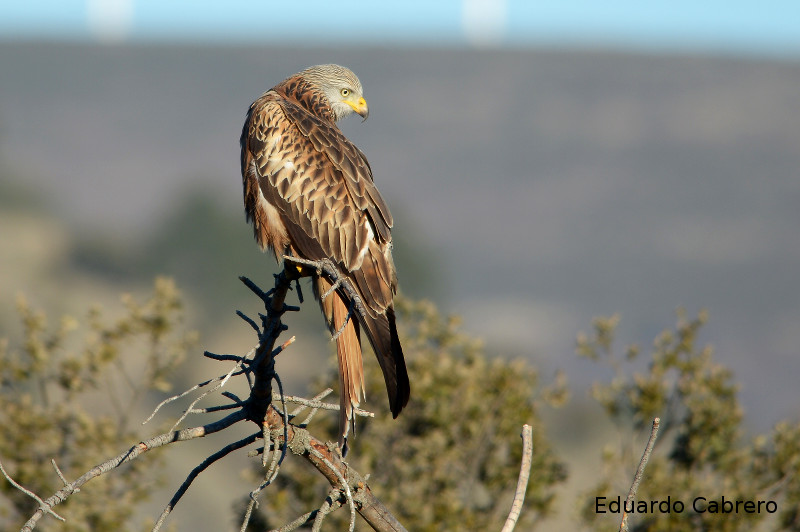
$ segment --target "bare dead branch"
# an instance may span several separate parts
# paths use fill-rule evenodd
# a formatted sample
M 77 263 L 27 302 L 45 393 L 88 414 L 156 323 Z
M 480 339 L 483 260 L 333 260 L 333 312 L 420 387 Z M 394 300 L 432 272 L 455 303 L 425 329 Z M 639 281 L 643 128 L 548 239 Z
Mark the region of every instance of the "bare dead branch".
M 288 433 L 289 420 L 283 388 L 279 376 L 275 373 L 274 378 L 278 385 L 279 389 L 279 398 L 282 404 L 283 426 L 283 445 L 280 446 L 280 454 L 278 453 L 277 442 L 277 438 L 274 438 L 269 425 L 265 420 L 261 426 L 264 443 L 262 450 L 262 467 L 267 467 L 267 453 L 272 446 L 272 460 L 268 467 L 264 477 L 264 481 L 254 490 L 250 494 L 250 502 L 246 511 L 240 530 L 245 531 L 253 510 L 258 504 L 258 497 L 261 491 L 271 484 L 277 477 L 280 466 L 285 458 L 287 450 L 286 445 Z
M 245 514 L 243 518 L 243 522 L 240 528 L 240 532 L 245 532 L 250 519 L 254 508 L 257 504 L 255 500 L 251 499 L 246 509 Z
M 26 489 L 11 478 L 4 468 L 0 461 L 0 471 L 9 482 L 13 486 L 39 503 L 39 507 L 38 512 L 48 513 L 64 523 L 65 519 L 52 510 L 50 505 L 49 505 L 34 493 L 31 491 Z
M 57 464 L 55 460 L 56 459 L 51 459 L 51 463 L 57 474 L 62 481 L 65 486 L 68 485 L 68 482 L 60 469 Z
M 331 403 L 326 403 L 321 401 L 316 397 L 309 399 L 296 396 L 285 396 L 285 400 L 286 402 L 298 404 L 303 406 L 290 414 L 293 417 L 297 415 L 307 408 L 320 409 L 325 410 L 336 411 L 340 411 L 340 405 Z M 375 413 L 358 408 L 354 408 L 354 414 L 364 417 L 374 417 Z M 325 396 L 332 393 L 332 389 L 328 388 L 320 395 Z M 273 400 L 280 399 L 280 395 L 276 393 L 273 393 Z
M 249 354 L 232 367 L 230 371 L 225 375 L 219 377 L 206 382 L 208 383 L 216 381 L 215 386 L 206 390 L 195 399 L 172 426 L 170 430 L 175 430 L 180 423 L 189 415 L 196 404 L 205 397 L 217 390 L 225 386 L 225 385 L 232 375 L 241 369 L 244 362 L 250 355 L 250 352 Z M 251 352 L 255 352 L 255 347 Z
M 229 410 L 237 408 L 241 408 L 242 404 L 231 403 L 233 404 L 220 405 L 204 408 L 195 408 L 190 410 L 189 414 L 196 414 L 211 413 L 219 411 Z
M 330 388 L 327 388 L 310 399 L 296 397 L 294 396 L 286 396 L 286 400 L 289 402 L 294 402 L 301 405 L 290 414 L 293 418 L 309 407 L 318 408 L 314 403 L 323 399 L 332 393 L 334 389 Z M 293 399 L 299 399 L 296 401 Z
M 232 400 L 236 405 L 240 406 L 244 406 L 245 403 L 234 393 L 230 391 L 223 391 L 225 392 L 221 392 L 221 395 Z
M 256 352 L 256 348 L 252 348 L 245 357 L 240 357 L 238 362 L 227 374 L 216 377 L 195 385 L 181 393 L 168 398 L 159 403 L 154 410 L 142 424 L 148 423 L 164 405 L 174 401 L 183 397 L 198 389 L 213 383 L 222 381 L 221 385 L 217 386 L 201 395 L 184 413 L 185 415 L 180 418 L 173 426 L 170 430 L 174 430 L 177 426 L 187 415 L 197 401 L 223 386 L 232 375 Z
M 531 468 L 533 451 L 532 430 L 531 425 L 523 425 L 521 436 L 523 441 L 523 449 L 520 472 L 513 502 L 511 510 L 503 527 L 501 532 L 511 532 L 515 527 L 523 506 L 525 496 Z
M 334 467 L 332 463 L 321 453 L 313 447 L 309 446 L 308 450 L 311 455 L 315 456 L 325 464 L 336 476 L 339 482 L 339 490 L 345 494 L 350 510 L 350 522 L 348 532 L 353 532 L 355 525 L 356 510 L 351 490 L 343 473 L 339 469 Z
M 301 427 L 305 427 L 309 424 L 311 420 L 319 410 L 320 407 L 309 405 L 305 405 L 301 404 L 292 414 L 293 417 L 298 415 L 309 406 L 313 406 L 311 410 L 306 418 L 297 425 Z M 328 388 L 313 398 L 310 402 L 319 401 L 334 391 L 330 388 Z
M 351 492 L 356 510 L 374 530 L 382 532 L 406 532 L 405 528 L 375 496 L 368 485 L 365 478 L 342 461 L 341 455 L 335 445 L 329 445 L 311 436 L 307 430 L 292 424 L 288 428 L 287 433 L 289 438 L 287 447 L 293 454 L 303 457 L 308 461 L 328 480 L 332 487 L 343 492 L 342 479 L 348 479 L 348 487 L 356 487 L 355 492 Z M 277 430 L 283 418 L 272 406 L 267 413 L 267 421 L 273 429 Z
M 272 461 L 265 475 L 265 480 L 258 485 L 249 495 L 249 502 L 240 528 L 240 532 L 245 532 L 252 515 L 252 511 L 258 506 L 258 497 L 261 491 L 270 484 L 277 476 L 283 457 L 279 459 L 279 455 L 276 448 L 274 448 L 276 444 L 272 440 L 265 423 L 263 432 L 264 436 L 265 445 L 260 449 L 264 458 L 266 458 L 268 449 L 272 446 Z M 283 446 L 282 455 L 285 454 L 285 446 Z
M 242 361 L 243 357 L 238 355 L 228 354 L 218 354 L 212 353 L 208 351 L 204 351 L 203 356 L 210 359 L 218 361 L 233 361 L 235 362 Z M 249 361 L 245 360 L 244 362 L 246 363 Z
M 174 508 L 191 485 L 195 478 L 199 475 L 212 464 L 236 450 L 246 446 L 256 441 L 259 437 L 259 433 L 255 433 L 243 439 L 228 445 L 208 457 L 190 472 L 186 479 L 176 492 L 162 512 L 152 530 L 152 532 L 158 532 L 169 514 Z
M 252 329 L 256 331 L 257 333 L 261 331 L 257 323 L 249 317 L 242 312 L 238 310 L 237 309 L 236 313 L 240 318 L 250 325 Z
M 272 356 L 275 357 L 279 354 L 290 345 L 296 341 L 296 338 L 297 337 L 293 336 L 290 338 L 280 346 L 272 351 Z
M 267 474 L 268 479 L 265 486 L 272 482 L 275 478 L 271 476 L 273 469 L 276 476 L 277 474 L 277 468 L 284 459 L 286 455 L 286 443 L 288 440 L 288 432 L 289 420 L 283 387 L 279 376 L 275 373 L 274 378 L 279 388 L 279 393 L 282 407 L 283 421 L 283 430 L 284 444 L 281 448 L 281 454 L 280 459 L 276 465 L 273 459 L 273 464 Z
M 274 529 L 268 532 L 290 532 L 297 529 L 302 526 L 315 519 L 319 511 L 318 509 L 306 513 L 302 515 L 293 521 L 283 526 L 278 529 Z
M 53 510 L 92 479 L 107 473 L 155 448 L 212 434 L 243 420 L 251 421 L 259 427 L 259 432 L 224 447 L 208 457 L 191 471 L 162 512 L 153 529 L 158 532 L 174 508 L 198 476 L 210 466 L 229 454 L 254 442 L 264 434 L 263 463 L 266 469 L 264 479 L 250 495 L 250 501 L 241 528 L 245 530 L 257 502 L 259 493 L 274 481 L 288 450 L 306 459 L 322 473 L 332 486 L 330 501 L 279 529 L 287 532 L 313 520 L 321 522 L 324 516 L 347 503 L 350 509 L 350 531 L 354 529 L 356 511 L 376 530 L 400 532 L 406 530 L 372 493 L 364 478 L 345 464 L 337 447 L 315 439 L 303 428 L 292 424 L 292 418 L 308 408 L 312 409 L 304 424 L 320 409 L 338 410 L 339 406 L 321 401 L 332 391 L 327 390 L 310 399 L 284 395 L 281 381 L 274 369 L 275 357 L 295 341 L 295 336 L 275 348 L 278 337 L 287 327 L 281 323 L 282 313 L 298 309 L 285 304 L 285 297 L 293 282 L 301 276 L 301 270 L 287 263 L 284 271 L 276 275 L 274 288 L 266 293 L 245 277 L 240 278 L 265 304 L 266 314 L 259 314 L 261 325 L 250 319 L 245 319 L 258 333 L 259 343 L 246 356 L 203 354 L 211 359 L 236 362 L 227 373 L 200 383 L 185 391 L 162 401 L 145 421 L 151 420 L 164 405 L 184 397 L 201 388 L 206 389 L 189 404 L 170 431 L 140 442 L 122 453 L 94 467 L 72 482 L 68 482 L 53 460 L 53 467 L 65 486 L 45 501 L 15 483 L 0 466 L 3 473 L 13 485 L 36 500 L 40 506 L 22 528 L 22 532 L 31 532 L 43 515 L 49 513 L 61 519 Z M 250 396 L 243 401 L 229 392 L 222 392 L 235 403 L 195 409 L 200 400 L 223 387 L 234 376 L 244 374 L 250 384 Z M 328 260 L 309 264 L 327 277 L 336 289 L 350 298 L 350 309 L 363 313 L 363 305 L 350 284 Z M 174 430 L 189 414 L 214 412 L 236 409 L 219 421 L 178 431 Z M 288 414 L 287 401 L 300 405 L 292 415 Z M 373 417 L 372 413 L 356 408 L 357 415 Z M 280 393 L 272 394 L 272 381 L 277 383 Z M 273 405 L 273 397 L 282 401 L 280 410 Z M 271 450 L 271 461 L 265 454 Z M 308 265 L 307 261 L 294 261 Z
M 653 421 L 649 438 L 637 469 L 630 489 L 625 501 L 623 508 L 623 515 L 620 527 L 620 532 L 628 532 L 628 513 L 625 508 L 631 507 L 635 497 L 646 466 L 652 452 L 657 436 L 660 424 L 660 418 L 656 417 Z
M 237 411 L 216 422 L 201 426 L 168 432 L 138 443 L 122 453 L 96 466 L 74 481 L 66 485 L 46 500 L 41 502 L 39 508 L 25 524 L 21 529 L 21 532 L 30 532 L 45 513 L 52 513 L 51 508 L 65 501 L 68 497 L 77 492 L 86 482 L 111 471 L 130 461 L 134 460 L 147 451 L 172 443 L 185 441 L 206 436 L 224 429 L 247 418 L 243 411 Z M 38 500 L 37 496 L 32 496 Z
M 334 488 L 328 494 L 320 507 L 316 512 L 316 516 L 312 525 L 312 532 L 318 532 L 321 530 L 321 526 L 326 516 L 342 506 L 341 496 L 342 492 L 339 490 Z

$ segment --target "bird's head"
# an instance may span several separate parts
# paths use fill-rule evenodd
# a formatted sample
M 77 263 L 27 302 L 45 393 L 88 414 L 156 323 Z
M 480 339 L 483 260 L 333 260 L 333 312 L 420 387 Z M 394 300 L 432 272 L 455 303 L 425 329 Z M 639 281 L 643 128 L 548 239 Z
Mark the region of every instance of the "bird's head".
M 361 83 L 357 76 L 350 69 L 334 64 L 326 64 L 309 67 L 300 74 L 309 82 L 313 84 L 323 92 L 330 103 L 335 122 L 354 112 L 367 119 L 369 113 L 367 103 L 363 96 L 363 91 Z

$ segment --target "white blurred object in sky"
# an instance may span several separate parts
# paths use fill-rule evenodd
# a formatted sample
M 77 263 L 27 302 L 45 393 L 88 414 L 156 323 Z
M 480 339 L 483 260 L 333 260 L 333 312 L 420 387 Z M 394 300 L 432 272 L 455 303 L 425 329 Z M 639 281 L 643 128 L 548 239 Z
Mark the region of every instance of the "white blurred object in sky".
M 478 46 L 496 45 L 502 41 L 505 34 L 507 17 L 507 4 L 505 0 L 463 0 L 462 13 L 462 27 L 467 40 L 472 44 Z
M 121 42 L 126 39 L 133 26 L 134 0 L 86 0 L 88 27 L 94 37 L 102 42 Z

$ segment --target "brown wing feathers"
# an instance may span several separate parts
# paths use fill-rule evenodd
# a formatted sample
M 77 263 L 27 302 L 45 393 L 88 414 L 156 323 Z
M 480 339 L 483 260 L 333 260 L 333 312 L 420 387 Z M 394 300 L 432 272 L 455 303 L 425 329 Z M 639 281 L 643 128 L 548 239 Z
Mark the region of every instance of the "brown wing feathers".
M 331 259 L 347 277 L 361 298 L 367 313 L 364 318 L 355 312 L 337 339 L 342 409 L 341 417 L 342 445 L 353 423 L 352 407 L 358 406 L 364 395 L 359 325 L 363 327 L 376 354 L 385 378 L 392 413 L 396 417 L 408 401 L 410 386 L 395 324 L 393 301 L 396 284 L 391 251 L 391 227 L 393 222 L 388 207 L 373 183 L 371 170 L 365 156 L 337 128 L 325 106 L 325 100 L 302 80 L 291 78 L 253 102 L 242 135 L 242 169 L 247 216 L 262 247 L 270 247 L 278 258 L 287 251 L 310 260 Z M 344 292 L 339 290 L 320 304 L 333 334 L 345 323 L 349 305 Z M 315 293 L 319 296 L 331 287 L 324 279 L 315 279 Z

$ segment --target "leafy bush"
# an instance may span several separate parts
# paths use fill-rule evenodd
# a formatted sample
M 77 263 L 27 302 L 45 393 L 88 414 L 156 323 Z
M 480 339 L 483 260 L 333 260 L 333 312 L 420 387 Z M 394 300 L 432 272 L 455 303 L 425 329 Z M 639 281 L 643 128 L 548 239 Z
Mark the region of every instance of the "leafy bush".
M 157 278 L 153 295 L 141 304 L 128 295 L 122 297 L 127 312 L 118 320 L 108 324 L 99 309 L 90 310 L 83 327 L 75 318 L 64 316 L 56 327 L 51 327 L 45 314 L 32 309 L 23 297 L 18 300 L 18 311 L 22 319 L 23 333 L 20 346 L 10 347 L 7 340 L 0 342 L 0 425 L 4 429 L 0 441 L 0 456 L 8 474 L 23 486 L 37 494 L 48 496 L 63 486 L 50 462 L 52 458 L 68 478 L 73 479 L 91 469 L 95 464 L 137 441 L 136 434 L 129 426 L 128 417 L 134 404 L 149 390 L 166 391 L 173 372 L 195 340 L 195 333 L 176 333 L 181 311 L 180 296 L 172 281 Z M 129 521 L 138 503 L 146 500 L 153 488 L 161 483 L 162 455 L 154 455 L 128 464 L 121 475 L 108 475 L 86 485 L 81 494 L 56 507 L 56 511 L 67 519 L 66 524 L 47 518 L 36 528 L 66 532 L 92 530 L 134 530 Z M 31 515 L 38 507 L 35 501 L 3 480 L 0 484 L 0 529 L 12 530 Z
M 604 449 L 605 472 L 586 496 L 583 514 L 585 523 L 594 526 L 611 526 L 595 512 L 595 496 L 624 498 L 644 443 L 630 432 L 648 427 L 654 417 L 661 416 L 661 428 L 656 449 L 649 463 L 637 497 L 637 501 L 669 500 L 682 502 L 683 510 L 631 515 L 631 530 L 653 532 L 687 530 L 709 530 L 727 532 L 751 530 L 758 526 L 768 530 L 800 530 L 800 432 L 799 424 L 779 423 L 771 433 L 747 441 L 742 432 L 742 410 L 737 399 L 737 387 L 731 371 L 713 360 L 711 346 L 697 347 L 697 336 L 707 317 L 704 312 L 692 320 L 680 309 L 675 329 L 662 332 L 654 341 L 646 372 L 636 372 L 628 369 L 640 359 L 640 349 L 635 346 L 627 347 L 624 358 L 614 355 L 613 346 L 618 317 L 595 319 L 592 336 L 579 335 L 578 351 L 581 355 L 613 367 L 617 374 L 610 384 L 594 384 L 593 395 L 620 429 L 621 438 L 627 444 Z M 748 513 L 742 503 L 734 514 L 736 501 L 763 501 L 760 513 Z M 606 519 L 619 522 L 620 515 L 606 514 Z M 723 507 L 723 497 L 734 505 Z

